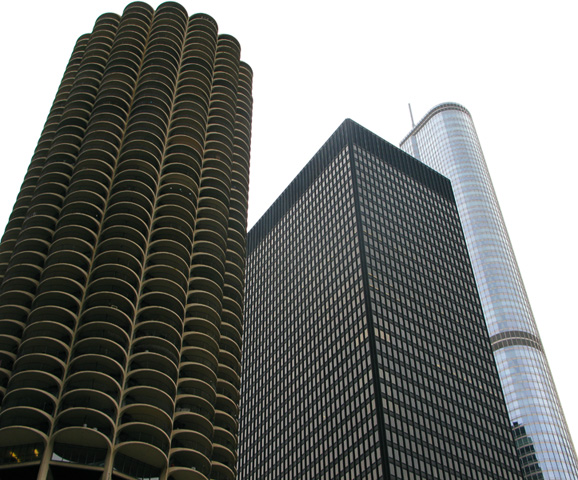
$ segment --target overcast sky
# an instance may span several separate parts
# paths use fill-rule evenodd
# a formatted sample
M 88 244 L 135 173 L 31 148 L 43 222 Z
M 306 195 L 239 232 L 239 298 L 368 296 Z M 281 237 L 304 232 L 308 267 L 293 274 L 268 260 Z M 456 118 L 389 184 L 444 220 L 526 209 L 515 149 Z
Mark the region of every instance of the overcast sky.
M 411 127 L 407 103 L 411 102 L 416 122 L 432 107 L 447 100 L 463 104 L 472 114 L 575 443 L 578 443 L 578 337 L 576 223 L 578 156 L 572 145 L 578 133 L 578 69 L 576 61 L 578 7 L 571 1 L 496 0 L 477 1 L 316 1 L 266 2 L 231 0 L 181 1 L 189 13 L 204 12 L 216 18 L 221 32 L 235 36 L 242 45 L 242 58 L 254 69 L 254 108 L 251 168 L 250 225 L 256 221 L 345 118 L 351 118 L 397 146 Z M 3 231 L 73 46 L 78 36 L 91 31 L 97 16 L 108 11 L 122 13 L 127 0 L 3 2 L 0 29 L 2 111 L 0 141 L 5 169 L 0 177 L 0 227 Z

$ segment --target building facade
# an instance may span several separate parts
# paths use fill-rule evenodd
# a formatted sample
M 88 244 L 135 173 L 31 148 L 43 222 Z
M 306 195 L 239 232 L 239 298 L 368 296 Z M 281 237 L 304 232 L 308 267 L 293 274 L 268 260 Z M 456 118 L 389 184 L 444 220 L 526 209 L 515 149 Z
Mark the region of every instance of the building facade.
M 240 44 L 231 36 L 218 34 L 216 22 L 204 13 L 190 16 L 179 4 L 168 2 L 154 9 L 141 2 L 128 5 L 122 15 L 104 14 L 96 22 L 93 32 L 78 39 L 23 183 L 0 246 L 0 479 L 234 479 L 236 475 L 238 414 L 248 178 L 252 104 L 250 68 L 240 60 Z
M 254 227 L 248 235 L 248 245 L 239 465 L 239 478 L 244 480 L 344 478 L 406 480 L 427 478 L 452 479 L 521 479 L 515 447 L 450 182 L 429 168 L 347 119 Z
M 451 180 L 467 243 L 497 366 L 508 408 L 511 424 L 516 436 L 521 464 L 526 480 L 578 480 L 578 464 L 575 451 L 514 254 L 470 113 L 462 105 L 447 103 L 433 108 L 406 137 L 401 144 L 401 148 Z

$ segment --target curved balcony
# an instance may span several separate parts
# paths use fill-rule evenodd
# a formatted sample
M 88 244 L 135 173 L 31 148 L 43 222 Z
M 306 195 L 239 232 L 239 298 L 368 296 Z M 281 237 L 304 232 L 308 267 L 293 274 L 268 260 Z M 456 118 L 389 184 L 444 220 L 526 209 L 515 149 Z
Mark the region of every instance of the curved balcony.
M 211 469 L 211 473 L 212 479 L 219 480 L 236 480 L 236 475 L 235 465 L 236 463 L 236 456 L 224 448 L 217 446 L 214 447 Z
M 147 259 L 146 267 L 161 265 L 169 266 L 174 268 L 184 276 L 188 278 L 189 272 L 189 263 L 184 261 L 183 259 L 178 256 L 171 253 L 165 252 L 159 252 L 155 253 L 150 253 Z
M 173 446 L 171 453 L 168 472 L 169 478 L 176 480 L 208 480 L 211 469 L 211 463 L 208 456 L 198 452 L 196 448 L 184 448 L 177 446 Z M 174 445 L 181 445 L 178 441 Z M 197 446 L 193 442 L 191 446 Z
M 192 239 L 185 233 L 171 226 L 166 226 L 165 218 L 160 218 L 153 223 L 153 227 L 151 233 L 150 242 L 152 243 L 163 240 L 173 242 L 181 246 L 186 250 L 187 258 L 190 258 L 192 251 Z
M 213 245 L 213 246 L 221 251 L 225 252 L 227 249 L 227 237 L 224 238 L 220 236 L 215 234 L 212 230 L 208 230 L 201 228 L 198 224 L 194 234 L 194 242 L 206 242 Z M 206 227 L 206 222 L 200 222 L 203 223 Z
M 217 383 L 217 377 L 210 364 L 202 358 L 194 358 L 195 361 L 191 361 L 186 363 L 182 363 L 180 369 L 180 379 L 194 379 L 202 381 L 214 387 Z
M 166 155 L 171 157 L 176 155 L 182 158 L 187 158 L 186 164 L 190 165 L 194 168 L 196 172 L 199 172 L 201 167 L 203 155 L 203 151 L 199 142 L 195 141 L 184 143 L 179 142 L 179 139 L 183 138 L 181 135 L 176 138 L 169 137 L 168 144 L 166 150 Z M 193 178 L 198 182 L 200 175 L 197 173 Z
M 234 357 L 240 366 L 241 358 L 241 353 L 240 344 L 235 342 L 235 341 L 227 336 L 224 332 L 220 340 L 220 346 L 221 352 L 226 352 Z M 235 368 L 232 369 L 236 370 Z
M 190 348 L 195 348 L 210 352 L 211 358 L 216 359 L 219 354 L 218 331 L 213 324 L 199 320 L 196 325 L 191 322 L 187 322 L 182 342 L 183 352 L 183 359 L 187 357 L 186 355 Z
M 69 371 L 69 375 L 79 372 L 100 372 L 109 376 L 120 384 L 124 376 L 124 367 L 111 358 L 95 354 L 85 354 L 75 358 L 70 362 Z
M 79 321 L 79 326 L 89 325 L 94 326 L 95 330 L 104 331 L 103 336 L 108 337 L 123 345 L 121 338 L 125 338 L 132 330 L 132 320 L 129 316 L 117 309 L 107 306 L 101 306 L 97 305 L 89 308 L 85 304 L 85 309 L 82 314 Z M 124 332 L 124 336 L 119 333 L 119 329 Z M 111 333 L 106 332 L 109 328 Z
M 131 182 L 125 181 L 119 186 L 123 188 L 117 188 L 116 181 L 113 187 L 109 201 L 109 205 L 122 206 L 124 211 L 128 205 L 141 207 L 136 214 L 147 223 L 150 218 L 149 212 L 153 211 L 153 205 L 154 199 L 149 198 L 146 194 L 148 189 L 148 187 L 143 188 L 144 194 L 134 189 L 134 186 L 138 186 L 139 182 Z M 141 209 L 147 214 L 140 213 Z
M 140 276 L 133 270 L 123 265 L 107 263 L 109 264 L 100 264 L 93 269 L 91 273 L 91 281 L 95 281 L 106 278 L 115 278 L 125 282 L 136 292 L 139 288 L 140 280 Z
M 16 390 L 30 388 L 35 389 L 39 389 L 56 398 L 60 390 L 61 380 L 51 375 L 47 375 L 43 372 L 33 371 L 22 371 L 11 376 L 8 385 L 9 390 L 18 391 Z
M 131 121 L 136 122 L 142 122 L 154 124 L 163 128 L 165 132 L 169 122 L 169 113 L 168 113 L 165 102 L 153 102 L 152 99 L 141 98 L 133 103 L 133 108 L 131 114 Z M 145 154 L 146 165 L 149 170 L 158 173 L 158 169 L 159 163 L 156 161 L 152 151 L 143 151 Z M 138 145 L 134 145 L 132 149 L 133 151 L 138 150 Z M 135 158 L 142 158 L 141 155 Z M 141 69 L 141 75 L 143 73 Z
M 43 282 L 47 282 L 51 279 L 56 278 L 67 278 L 76 283 L 80 289 L 80 292 L 83 292 L 87 276 L 86 271 L 70 263 L 55 263 L 46 267 L 43 273 Z M 69 294 L 79 293 L 78 288 L 73 290 L 67 290 Z M 60 287 L 59 290 L 63 290 Z
M 95 390 L 111 398 L 117 406 L 120 400 L 120 393 L 121 389 L 120 384 L 107 375 L 99 372 L 81 371 L 68 376 L 63 389 L 64 394 L 77 390 Z
M 143 182 L 139 175 L 134 175 L 131 179 L 130 174 L 131 171 L 124 171 L 122 176 L 120 178 L 116 178 L 111 191 L 111 198 L 117 200 L 134 201 L 140 205 L 152 211 L 155 200 L 155 193 L 147 183 L 149 182 Z
M 163 339 L 170 343 L 176 350 L 180 349 L 181 341 L 181 335 L 175 328 L 168 324 L 157 320 L 150 320 L 148 321 L 142 321 L 137 323 L 134 333 L 134 342 L 138 342 L 140 338 L 153 337 Z
M 161 178 L 161 188 L 156 206 L 156 216 L 164 216 L 166 213 L 179 218 L 192 227 L 195 220 L 194 215 L 197 199 L 195 186 L 184 185 L 173 181 L 169 182 L 168 180 L 173 180 L 183 178 L 180 174 L 167 174 Z
M 191 283 L 200 283 L 199 291 L 208 286 L 209 291 L 213 290 L 213 294 L 218 296 L 219 300 L 222 296 L 222 288 L 224 276 L 224 264 L 219 258 L 211 253 L 203 252 L 195 252 L 193 257 L 191 271 L 190 275 L 191 279 Z M 208 282 L 217 286 L 217 290 L 216 291 L 208 284 L 203 287 L 202 283 L 202 279 L 207 279 Z
M 161 354 L 146 351 L 141 353 L 136 353 L 131 356 L 129 360 L 129 372 L 136 370 L 154 370 L 163 373 L 175 383 L 177 379 L 177 367 L 175 363 Z
M 65 366 L 63 361 L 50 355 L 42 353 L 32 353 L 19 357 L 15 362 L 13 370 L 13 374 L 25 371 L 32 371 L 43 372 L 54 376 L 58 378 L 62 378 Z
M 35 295 L 37 291 L 38 281 L 27 277 L 15 276 L 11 268 L 10 271 L 10 278 L 5 279 L 2 285 L 2 293 L 17 292 L 19 291 L 27 293 L 31 295 Z
M 29 345 L 31 349 L 24 353 L 35 353 L 49 353 L 64 361 L 68 355 L 69 345 L 72 338 L 72 331 L 75 322 L 72 316 L 68 321 L 66 318 L 66 310 L 47 307 L 35 311 L 34 318 L 31 319 L 22 336 L 22 341 Z M 66 321 L 66 324 L 57 322 L 51 320 L 53 317 L 62 321 Z M 46 313 L 46 318 L 41 314 Z M 62 317 L 57 316 L 62 312 Z
M 96 448 L 109 448 L 114 429 L 114 421 L 111 417 L 110 407 L 105 411 L 100 411 L 87 403 L 91 403 L 90 396 L 95 392 L 91 392 L 83 401 L 78 395 L 74 403 L 81 403 L 77 406 L 71 404 L 65 405 L 63 411 L 57 416 L 55 421 L 54 438 L 57 441 L 87 446 L 91 444 Z M 71 441 L 76 438 L 77 442 Z M 88 441 L 88 445 L 83 442 Z
M 117 250 L 113 250 L 109 251 L 98 252 L 93 264 L 95 268 L 102 265 L 109 264 L 122 266 L 132 271 L 138 276 L 140 276 L 142 269 L 142 264 L 135 256 L 125 251 Z
M 39 194 L 35 199 L 34 203 L 32 204 L 27 212 L 27 216 L 41 216 L 53 219 L 57 219 L 59 217 L 61 209 L 61 197 L 53 194 Z
M 223 428 L 215 426 L 214 431 L 213 443 L 214 449 L 214 454 L 216 454 L 218 450 L 218 447 L 223 447 L 224 451 L 230 452 L 231 455 L 228 456 L 229 460 L 228 464 L 233 468 L 236 464 L 236 453 L 238 446 L 237 438 L 236 435 Z
M 215 233 L 215 234 L 219 234 L 221 230 L 228 230 L 228 216 L 222 214 L 220 211 L 208 206 L 199 206 L 197 209 L 197 222 L 201 220 L 211 220 L 211 227 Z M 208 229 L 207 225 L 203 227 Z
M 5 427 L 0 430 L 0 449 L 5 460 L 3 463 L 17 463 L 38 462 L 42 459 L 42 454 L 48 441 L 46 435 L 33 428 L 15 425 L 16 426 Z
M 193 247 L 194 256 L 192 261 L 196 265 L 208 265 L 218 270 L 222 276 L 224 275 L 225 253 L 225 249 L 222 248 L 214 242 L 200 238 L 200 236 L 195 236 Z M 220 284 L 222 281 L 222 277 L 219 282 Z
M 143 307 L 137 311 L 136 322 L 137 324 L 148 321 L 159 321 L 168 324 L 178 332 L 182 332 L 182 317 L 175 312 L 164 307 L 156 305 Z
M 215 410 L 213 406 L 210 402 L 210 398 L 214 398 L 214 391 L 207 389 L 207 385 L 201 382 L 195 382 L 196 388 L 192 384 L 187 387 L 180 387 L 179 392 L 187 391 L 187 394 L 179 393 L 177 398 L 175 412 L 175 418 L 179 417 L 180 414 L 191 413 L 202 416 L 209 423 L 204 423 L 205 427 L 212 424 L 215 414 Z M 200 422 L 197 418 L 196 423 L 203 424 L 203 422 Z M 184 419 L 185 424 L 188 420 Z M 211 437 L 206 437 L 210 439 Z
M 0 303 L 11 305 L 11 304 L 20 305 L 26 309 L 29 309 L 34 299 L 34 295 L 28 292 L 20 291 L 6 291 L 0 295 Z
M 226 411 L 218 409 L 215 412 L 214 423 L 215 427 L 219 427 L 229 432 L 233 435 L 235 443 L 237 441 L 238 430 L 239 426 L 238 417 L 235 413 L 235 411 Z
M 199 208 L 210 208 L 218 211 L 221 216 L 226 217 L 229 215 L 229 197 L 219 189 L 217 189 L 211 186 L 204 186 L 200 188 L 199 197 Z
M 4 399 L 2 406 L 3 410 L 7 410 L 14 407 L 30 407 L 45 412 L 49 415 L 52 415 L 55 410 L 56 399 L 55 396 L 38 388 L 24 387 L 26 388 L 14 389 L 9 390 Z
M 157 370 L 138 369 L 129 372 L 127 379 L 126 388 L 130 388 L 137 386 L 153 387 L 164 392 L 172 398 L 177 393 L 176 385 L 172 379 L 167 375 Z
M 115 206 L 116 213 L 112 214 L 111 211 L 107 211 L 105 217 L 102 227 L 103 230 L 111 226 L 126 226 L 137 230 L 144 236 L 148 238 L 150 222 L 150 214 L 146 212 L 140 207 L 134 206 L 133 210 L 127 209 L 123 209 L 122 206 L 116 208 Z M 147 217 L 146 221 L 139 217 L 137 214 Z
M 1 326 L 4 328 L 0 328 L 0 367 L 5 368 L 6 362 L 12 363 L 15 359 L 21 340 L 22 324 L 9 320 L 1 322 L 7 324 Z
M 59 250 L 52 249 L 51 254 L 47 257 L 45 266 L 47 268 L 53 265 L 71 264 L 86 272 L 89 268 L 90 260 L 86 255 L 66 248 Z
M 4 278 L 5 285 L 8 280 L 12 278 L 16 278 L 20 277 L 29 279 L 29 280 L 37 283 L 43 270 L 39 266 L 31 264 L 18 264 L 16 265 L 12 265 L 9 272 L 8 271 Z
M 151 306 L 158 306 L 174 312 L 180 317 L 182 317 L 184 310 L 184 303 L 167 291 L 162 292 L 154 290 L 147 293 L 141 294 L 139 308 L 145 308 Z M 153 279 L 152 284 L 153 285 L 157 284 Z M 176 283 L 172 285 L 176 287 Z
M 41 410 L 32 407 L 22 406 L 15 406 L 15 407 L 3 409 L 0 413 L 0 436 L 5 427 L 29 427 L 30 429 L 34 429 L 46 436 L 50 430 L 52 418 L 49 414 Z M 37 434 L 35 438 L 39 438 Z
M 22 357 L 29 354 L 45 354 L 57 358 L 63 362 L 67 362 L 68 355 L 70 350 L 68 344 L 56 338 L 43 336 L 42 337 L 34 336 L 34 337 L 30 335 L 31 331 L 27 329 L 27 334 L 20 347 L 19 355 Z
M 90 262 L 94 249 L 94 245 L 80 239 L 67 237 L 55 240 L 50 247 L 50 257 L 56 252 L 65 251 L 69 254 L 74 255 L 73 251 L 83 256 L 86 260 L 82 259 L 77 263 L 73 262 L 71 256 L 66 263 L 74 263 L 77 265 L 81 265 Z
M 213 373 L 217 373 L 218 361 L 215 355 L 208 349 L 197 346 L 184 346 L 181 352 L 181 366 L 184 366 L 190 363 L 196 363 L 201 364 L 209 368 Z
M 185 316 L 185 332 L 190 330 L 194 331 L 196 327 L 205 328 L 204 332 L 210 335 L 212 329 L 207 324 L 211 324 L 218 330 L 221 325 L 221 319 L 219 313 L 209 306 L 199 303 L 191 303 L 187 305 Z
M 34 308 L 53 305 L 68 309 L 76 314 L 80 304 L 80 298 L 82 298 L 84 291 L 84 286 L 77 281 L 66 276 L 54 277 L 56 276 L 44 277 L 38 286 L 36 294 L 37 299 L 34 303 Z M 72 297 L 73 302 L 61 298 L 63 294 L 67 297 Z M 51 302 L 50 298 L 54 298 L 54 303 Z
M 101 292 L 89 293 L 86 298 L 84 306 L 85 310 L 95 307 L 107 307 L 111 310 L 118 310 L 126 315 L 129 319 L 133 317 L 135 309 L 134 304 L 124 296 L 115 292 L 107 291 L 105 292 Z
M 104 232 L 108 235 L 112 230 L 125 229 L 129 235 L 134 233 L 134 237 L 141 242 L 136 244 L 132 239 L 124 237 L 125 238 L 114 237 L 105 239 L 101 239 L 98 248 L 98 253 L 118 251 L 123 251 L 135 258 L 141 265 L 145 257 L 144 249 L 147 241 L 142 242 L 139 236 L 143 236 L 141 232 L 134 229 L 129 226 L 119 226 L 117 225 L 113 227 L 109 226 Z
M 206 231 L 206 235 L 210 236 L 215 242 L 226 245 L 227 234 L 228 230 L 226 223 L 224 224 L 214 219 L 210 215 L 211 209 L 204 209 L 206 214 L 208 211 L 208 216 L 206 215 L 203 216 L 197 215 L 197 219 L 195 227 L 195 238 L 197 231 Z
M 148 352 L 156 353 L 171 361 L 176 365 L 178 365 L 179 352 L 179 348 L 170 342 L 162 338 L 150 336 L 141 336 L 140 338 L 133 340 L 132 347 L 133 356 L 139 353 L 150 353 Z
M 189 240 L 184 246 L 172 240 L 166 239 L 158 239 L 150 243 L 148 251 L 150 255 L 157 253 L 168 253 L 177 257 L 181 260 L 183 264 L 189 265 L 191 257 L 190 244 Z M 190 246 L 187 249 L 187 244 Z
M 0 323 L 0 334 L 15 337 L 19 339 L 23 330 L 28 312 L 27 308 L 16 305 L 2 305 L 0 308 L 0 317 L 2 320 Z
M 245 258 L 246 252 L 246 243 L 244 238 L 235 230 L 229 228 L 229 234 L 227 246 L 227 249 L 234 251 L 238 255 Z M 239 280 L 243 278 L 238 276 L 238 270 L 236 270 L 234 277 Z M 238 290 L 243 291 L 242 287 Z
M 230 414 L 235 418 L 238 416 L 238 406 L 240 399 L 240 395 L 239 391 L 235 386 L 219 377 L 217 385 L 217 409 L 222 410 Z
M 218 369 L 218 375 L 220 380 L 223 380 L 229 383 L 238 391 L 240 388 L 240 376 L 237 372 L 227 365 L 220 363 Z M 230 359 L 234 358 L 231 355 Z
M 83 355 L 92 354 L 108 357 L 116 361 L 119 365 L 124 366 L 126 362 L 127 355 L 124 347 L 118 343 L 110 339 L 103 337 L 91 337 L 79 339 L 77 335 L 72 355 L 72 358 L 76 358 Z M 87 333 L 87 329 L 83 329 L 83 334 Z
M 75 400 L 80 403 L 77 407 L 73 404 L 66 405 L 56 419 L 55 424 L 55 432 L 71 428 L 76 429 L 78 434 L 87 433 L 77 429 L 89 429 L 99 433 L 100 435 L 109 440 L 113 439 L 114 429 L 114 419 L 110 417 L 115 413 L 110 409 L 102 411 L 96 409 L 91 405 L 99 402 L 89 400 L 90 397 L 81 400 L 82 397 L 77 397 Z
M 184 446 L 185 441 L 193 442 L 197 445 L 196 449 L 202 453 L 209 454 L 212 448 L 213 428 L 212 422 L 208 420 L 200 414 L 196 413 L 185 407 L 181 407 L 180 411 L 176 411 L 175 414 L 173 437 L 179 439 Z
M 143 164 L 137 159 L 132 159 L 127 157 L 119 167 L 115 180 L 115 186 L 118 186 L 118 189 L 124 188 L 125 185 L 130 185 L 129 189 L 132 188 L 146 197 L 154 201 L 158 178 L 158 173 L 149 163 Z
M 109 203 L 106 214 L 111 219 L 116 216 L 117 220 L 124 219 L 127 221 L 126 225 L 132 226 L 141 232 L 143 235 L 147 233 L 149 225 L 151 221 L 151 209 L 145 208 L 139 204 L 127 199 L 113 203 Z M 141 224 L 145 226 L 145 230 L 143 231 Z M 117 193 L 116 196 L 118 197 L 121 195 Z M 135 193 L 133 198 L 137 198 Z M 136 222 L 137 218 L 140 222 Z
M 75 170 L 72 177 L 68 194 L 78 192 L 88 191 L 99 196 L 103 199 L 107 197 L 113 173 L 113 167 L 116 157 L 103 150 L 93 150 L 91 151 L 81 151 L 78 157 Z M 99 201 L 96 205 L 100 205 Z
M 219 355 L 219 368 L 223 367 L 222 368 L 227 371 L 224 377 L 225 378 L 229 377 L 234 378 L 239 378 L 241 374 L 241 365 L 238 359 L 232 354 L 221 348 Z
M 189 296 L 187 302 L 187 316 L 189 316 L 189 312 L 190 310 L 194 311 L 197 307 L 196 305 L 202 305 L 210 308 L 219 316 L 222 309 L 222 305 L 220 299 L 216 296 L 209 292 L 201 290 L 193 290 L 189 292 Z
M 141 292 L 141 296 L 143 297 L 151 293 L 163 293 L 177 300 L 180 305 L 176 311 L 181 311 L 184 307 L 186 300 L 186 293 L 185 293 L 187 286 L 185 280 L 180 276 L 175 276 L 174 274 L 162 277 L 152 277 L 152 273 L 160 274 L 169 272 L 164 269 L 157 268 L 153 270 L 149 269 L 145 272 L 146 280 L 142 283 Z M 163 302 L 166 308 L 170 308 L 168 303 Z M 180 281 L 180 284 L 173 280 L 174 277 L 176 281 Z
M 241 334 L 243 330 L 243 326 L 241 322 L 241 318 L 238 313 L 234 313 L 226 308 L 223 308 L 222 317 L 222 321 L 223 333 L 229 326 L 235 331 L 230 331 L 227 335 L 232 339 L 236 341 L 240 345 L 243 343 L 239 339 L 241 338 Z
M 208 410 L 214 410 L 213 406 L 217 399 L 215 387 L 206 382 L 196 378 L 185 378 L 179 378 L 176 401 L 178 405 L 182 401 L 186 403 L 190 400 L 194 400 L 195 404 L 200 408 L 205 408 Z
M 129 305 L 133 305 L 136 303 L 138 295 L 136 289 L 129 283 L 118 277 L 105 277 L 103 278 L 91 278 L 87 292 L 87 297 L 89 298 L 99 293 L 110 294 L 114 292 L 114 299 L 116 300 L 121 297 L 122 297 L 124 303 L 128 303 Z M 117 307 L 129 314 L 130 308 L 116 304 Z
M 120 412 L 119 433 L 130 430 L 135 433 L 142 431 L 146 431 L 151 434 L 154 434 L 159 441 L 155 444 L 165 452 L 168 452 L 169 438 L 172 432 L 172 417 L 158 407 L 146 404 L 135 403 L 123 407 Z

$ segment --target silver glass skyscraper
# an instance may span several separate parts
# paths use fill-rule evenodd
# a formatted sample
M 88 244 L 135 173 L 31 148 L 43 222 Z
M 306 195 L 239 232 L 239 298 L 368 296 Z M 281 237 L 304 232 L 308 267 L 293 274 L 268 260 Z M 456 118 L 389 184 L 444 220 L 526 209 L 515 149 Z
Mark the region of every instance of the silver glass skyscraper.
M 463 106 L 453 103 L 444 103 L 433 108 L 401 142 L 401 148 L 451 180 L 467 243 L 495 357 L 525 478 L 529 480 L 578 480 L 578 463 L 575 450 L 551 374 L 533 315 L 470 113 Z

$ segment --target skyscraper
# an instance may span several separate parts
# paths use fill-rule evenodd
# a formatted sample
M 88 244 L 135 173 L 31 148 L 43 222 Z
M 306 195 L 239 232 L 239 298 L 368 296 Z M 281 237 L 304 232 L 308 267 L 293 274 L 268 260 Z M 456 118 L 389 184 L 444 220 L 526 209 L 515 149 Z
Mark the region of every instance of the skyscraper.
M 235 479 L 248 179 L 252 100 L 250 68 L 240 60 L 240 46 L 232 36 L 218 34 L 216 22 L 204 13 L 191 16 L 177 3 L 164 3 L 155 11 L 143 2 L 129 4 L 122 15 L 104 14 L 97 21 L 93 31 L 77 41 L 0 245 L 0 479 Z
M 516 435 L 520 459 L 526 480 L 578 480 L 578 464 L 575 451 L 550 371 L 533 315 L 470 113 L 463 106 L 453 103 L 446 103 L 433 108 L 402 141 L 401 148 L 451 180 L 467 243 L 490 337 L 513 429 Z
M 449 180 L 347 119 L 252 229 L 248 237 L 248 245 L 239 468 L 240 479 L 422 479 L 521 479 L 514 443 L 458 215 Z

